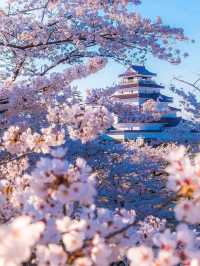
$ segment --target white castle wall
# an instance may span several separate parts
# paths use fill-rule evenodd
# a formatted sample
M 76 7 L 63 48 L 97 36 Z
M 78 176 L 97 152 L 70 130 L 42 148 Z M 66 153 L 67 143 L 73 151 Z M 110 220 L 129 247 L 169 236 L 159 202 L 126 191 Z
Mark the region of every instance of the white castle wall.
M 174 142 L 186 142 L 199 143 L 200 139 L 200 132 L 185 132 L 184 134 L 180 132 L 178 135 L 178 133 L 174 134 L 169 133 L 162 131 L 164 132 L 140 132 L 134 131 L 130 132 L 126 132 L 120 131 L 122 132 L 116 131 L 110 131 L 112 132 L 107 132 L 106 136 L 105 134 L 104 137 L 106 139 L 111 139 L 121 141 L 135 140 L 138 138 L 140 138 L 148 140 L 157 140 L 165 142 L 173 141 Z
M 118 130 L 133 130 L 137 131 L 142 130 L 162 130 L 163 126 L 165 125 L 161 123 L 118 123 L 113 126 Z

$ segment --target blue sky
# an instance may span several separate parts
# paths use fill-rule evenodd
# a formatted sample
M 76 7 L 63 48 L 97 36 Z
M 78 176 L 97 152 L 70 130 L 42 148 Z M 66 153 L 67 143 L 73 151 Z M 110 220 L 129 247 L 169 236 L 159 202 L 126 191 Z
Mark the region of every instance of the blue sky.
M 158 16 L 162 17 L 164 23 L 173 26 L 184 28 L 186 34 L 190 39 L 195 39 L 195 43 L 187 42 L 178 46 L 191 55 L 188 58 L 184 59 L 182 63 L 176 66 L 162 60 L 150 57 L 146 65 L 149 69 L 158 74 L 157 80 L 167 86 L 172 82 L 174 76 L 191 81 L 195 80 L 200 74 L 200 0 L 143 0 L 143 4 L 136 8 L 142 15 L 153 19 Z M 124 67 L 118 63 L 110 62 L 105 69 L 85 79 L 75 82 L 76 85 L 83 91 L 88 88 L 101 87 L 105 87 L 113 84 L 113 82 L 117 81 L 118 74 L 124 71 Z

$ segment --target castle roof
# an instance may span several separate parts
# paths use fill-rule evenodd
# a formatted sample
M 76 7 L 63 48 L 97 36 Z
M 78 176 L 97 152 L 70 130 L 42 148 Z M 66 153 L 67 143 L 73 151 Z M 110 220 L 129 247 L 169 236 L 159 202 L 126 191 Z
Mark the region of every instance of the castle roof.
M 159 99 L 160 102 L 172 102 L 173 100 L 173 98 L 159 93 L 130 93 L 132 94 L 128 93 L 130 94 L 120 94 L 112 95 L 112 97 L 120 99 L 126 99 L 143 98 L 156 100 Z
M 156 73 L 151 72 L 148 70 L 147 70 L 145 66 L 139 65 L 132 65 L 132 66 L 128 68 L 128 70 L 124 73 L 118 76 L 120 77 L 127 76 L 135 74 L 135 75 L 146 76 L 156 76 Z
M 156 88 L 162 88 L 160 89 L 164 88 L 164 86 L 156 84 L 157 83 L 149 83 L 142 81 L 137 82 L 139 83 L 125 84 L 121 84 L 117 87 L 120 89 L 127 88 L 137 87 L 135 88 L 139 87 L 143 87 Z

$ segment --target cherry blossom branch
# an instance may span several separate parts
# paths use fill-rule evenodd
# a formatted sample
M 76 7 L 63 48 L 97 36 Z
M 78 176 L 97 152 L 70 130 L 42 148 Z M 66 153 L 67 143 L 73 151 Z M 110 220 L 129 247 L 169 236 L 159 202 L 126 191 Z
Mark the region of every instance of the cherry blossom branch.
M 113 237 L 126 231 L 133 226 L 135 226 L 140 220 L 142 218 L 143 220 L 145 216 L 145 213 L 142 214 L 140 211 L 140 218 L 139 218 L 132 223 L 127 225 L 124 227 L 111 233 L 106 236 L 105 237 L 106 240 L 108 240 Z M 177 200 L 177 195 L 173 195 L 173 196 L 168 198 L 164 203 L 159 206 L 159 208 L 156 208 L 155 213 L 154 211 L 154 215 L 156 214 L 162 209 L 166 207 L 171 203 Z
M 193 83 L 186 81 L 182 79 L 180 79 L 176 77 L 174 79 L 180 82 L 190 86 L 194 88 L 199 91 L 200 91 L 200 89 L 197 85 L 196 87 L 196 83 L 200 80 L 199 78 L 196 82 Z
M 110 233 L 105 236 L 104 235 L 104 239 L 108 241 L 109 240 L 118 235 L 122 234 L 132 227 L 138 224 L 146 215 L 144 212 L 143 214 L 140 210 L 139 215 L 137 213 L 137 219 L 133 222 L 117 230 Z M 84 249 L 88 248 L 93 240 L 93 238 L 89 238 L 91 239 L 86 239 L 82 247 L 74 252 L 70 253 L 66 251 L 70 257 L 72 257 L 76 254 L 78 254 Z M 157 210 L 154 212 L 154 215 L 160 211 L 162 209 L 168 206 L 168 204 L 172 203 L 173 201 L 177 200 L 177 195 L 173 195 L 173 196 L 168 198 L 164 203 L 159 206 L 160 207 L 155 209 Z M 65 250 L 64 244 L 63 247 Z
M 41 42 L 37 44 L 33 44 L 33 43 L 26 45 L 22 46 L 24 45 L 17 45 L 9 43 L 6 43 L 6 44 L 2 42 L 0 42 L 0 46 L 11 47 L 9 48 L 14 48 L 22 50 L 26 50 L 31 48 L 35 48 L 43 46 L 55 45 L 67 43 L 73 42 L 73 38 L 67 38 L 69 39 L 60 40 L 50 41 L 46 43 Z
M 72 56 L 76 57 L 77 56 L 81 57 L 79 56 L 81 55 L 72 55 L 78 50 L 75 50 L 71 52 L 70 51 L 69 55 L 65 56 L 67 57 L 62 58 L 50 66 L 45 69 L 45 70 L 40 73 L 40 76 L 44 76 L 45 74 L 59 65 L 68 62 L 66 63 L 70 63 L 72 60 Z
M 28 155 L 33 154 L 32 150 L 31 152 L 29 152 L 22 154 L 18 156 L 16 156 L 12 158 L 6 160 L 0 161 L 0 165 L 3 165 L 9 163 L 13 161 L 16 161 L 21 159 L 27 156 Z
M 47 0 L 46 4 L 45 5 L 42 13 L 41 22 L 43 22 L 45 15 L 46 10 L 50 1 L 51 0 Z
M 40 10 L 44 8 L 44 6 L 39 7 L 32 8 L 21 10 L 17 10 L 17 11 L 12 13 L 8 12 L 7 16 L 15 16 L 19 14 L 19 13 L 23 14 L 30 13 L 31 12 Z
M 17 67 L 14 72 L 12 79 L 12 81 L 15 81 L 17 78 L 25 62 L 26 58 L 26 56 L 24 56 L 24 57 L 19 63 Z
M 199 78 L 192 84 L 196 85 L 200 80 L 200 78 Z

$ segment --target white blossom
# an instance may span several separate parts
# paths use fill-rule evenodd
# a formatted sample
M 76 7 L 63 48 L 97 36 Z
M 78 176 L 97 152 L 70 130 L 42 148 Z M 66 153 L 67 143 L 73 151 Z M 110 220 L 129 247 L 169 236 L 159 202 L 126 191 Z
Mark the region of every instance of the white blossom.
M 133 266 L 139 266 L 137 265 L 146 266 L 153 266 L 154 257 L 152 249 L 148 247 L 144 246 L 139 246 L 141 247 L 134 247 L 128 250 L 127 255 L 127 256 L 131 263 L 130 265 Z
M 5 266 L 16 265 L 20 265 L 20 263 L 25 262 L 30 258 L 31 254 L 31 249 L 36 243 L 38 241 L 41 234 L 44 229 L 44 224 L 41 222 L 31 224 L 31 218 L 23 216 L 16 218 L 11 224 L 5 225 L 0 226 L 0 236 L 1 240 L 0 247 L 0 264 Z
M 82 232 L 72 231 L 71 232 L 64 234 L 62 238 L 66 249 L 67 251 L 72 252 L 81 248 L 82 247 L 85 236 L 84 235 Z
M 52 244 L 47 245 L 49 246 L 37 245 L 36 257 L 37 255 L 37 265 L 40 266 L 62 266 L 66 265 L 67 260 L 67 256 L 66 251 L 65 253 L 63 249 L 60 245 Z

